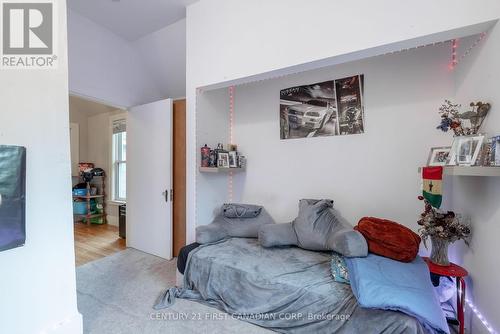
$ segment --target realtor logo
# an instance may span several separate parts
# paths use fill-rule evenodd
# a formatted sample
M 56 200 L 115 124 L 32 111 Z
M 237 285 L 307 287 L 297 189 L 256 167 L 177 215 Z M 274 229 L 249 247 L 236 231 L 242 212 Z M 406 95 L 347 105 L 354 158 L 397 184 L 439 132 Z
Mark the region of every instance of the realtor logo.
M 1 68 L 54 68 L 57 58 L 54 54 L 55 47 L 54 12 L 55 3 L 51 0 L 26 2 L 21 2 L 13 0 L 1 0 L 2 33 Z

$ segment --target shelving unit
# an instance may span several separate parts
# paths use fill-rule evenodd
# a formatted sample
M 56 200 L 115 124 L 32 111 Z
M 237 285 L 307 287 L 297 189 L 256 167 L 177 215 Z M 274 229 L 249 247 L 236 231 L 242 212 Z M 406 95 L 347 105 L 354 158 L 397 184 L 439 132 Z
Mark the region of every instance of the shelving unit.
M 199 167 L 199 171 L 203 173 L 222 173 L 237 172 L 241 172 L 245 171 L 245 168 L 230 168 L 210 167 Z
M 453 176 L 473 176 L 494 177 L 500 177 L 500 167 L 478 166 L 444 166 L 443 173 L 444 175 Z M 421 173 L 422 169 L 420 166 L 418 169 L 418 173 Z
M 86 224 L 90 226 L 90 220 L 94 218 L 102 217 L 104 225 L 107 223 L 106 218 L 105 188 L 105 176 L 94 176 L 94 180 L 87 183 L 86 195 L 73 195 L 73 199 L 82 199 L 86 201 L 87 213 L 85 214 L 74 214 L 74 222 L 81 222 L 85 219 Z M 103 208 L 101 213 L 92 213 L 91 206 L 91 199 L 100 200 Z M 98 194 L 96 195 L 91 195 L 91 187 L 94 186 L 97 188 Z M 97 184 L 93 182 L 96 179 L 100 179 L 100 182 Z

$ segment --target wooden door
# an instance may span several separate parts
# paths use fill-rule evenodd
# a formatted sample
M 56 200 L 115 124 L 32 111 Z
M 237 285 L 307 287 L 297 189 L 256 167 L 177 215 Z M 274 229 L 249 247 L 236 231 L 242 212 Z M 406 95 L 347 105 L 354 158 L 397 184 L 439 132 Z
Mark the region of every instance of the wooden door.
M 180 248 L 186 245 L 186 99 L 181 100 L 175 100 L 173 103 L 173 256 L 178 256 Z

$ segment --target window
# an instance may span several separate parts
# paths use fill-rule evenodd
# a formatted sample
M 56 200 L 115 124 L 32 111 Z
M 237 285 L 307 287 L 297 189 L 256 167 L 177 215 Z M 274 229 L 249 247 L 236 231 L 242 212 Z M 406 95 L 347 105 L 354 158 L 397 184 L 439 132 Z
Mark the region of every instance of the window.
M 112 171 L 113 183 L 113 200 L 118 201 L 126 201 L 126 139 L 127 135 L 126 130 L 126 119 L 118 119 L 113 121 L 112 148 L 112 155 L 113 167 Z

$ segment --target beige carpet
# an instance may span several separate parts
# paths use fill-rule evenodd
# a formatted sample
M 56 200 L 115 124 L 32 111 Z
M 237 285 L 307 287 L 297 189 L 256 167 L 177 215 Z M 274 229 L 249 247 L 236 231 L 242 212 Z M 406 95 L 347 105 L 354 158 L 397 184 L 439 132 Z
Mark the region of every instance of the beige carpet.
M 128 249 L 105 258 L 77 267 L 77 291 L 79 312 L 83 315 L 84 333 L 91 334 L 121 334 L 178 333 L 182 334 L 197 333 L 270 333 L 270 331 L 239 320 L 233 319 L 228 315 L 213 308 L 198 303 L 180 299 L 169 309 L 156 311 L 151 308 L 160 293 L 166 288 L 175 285 L 176 260 L 169 261 L 132 249 Z

